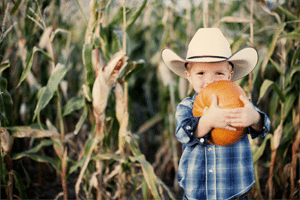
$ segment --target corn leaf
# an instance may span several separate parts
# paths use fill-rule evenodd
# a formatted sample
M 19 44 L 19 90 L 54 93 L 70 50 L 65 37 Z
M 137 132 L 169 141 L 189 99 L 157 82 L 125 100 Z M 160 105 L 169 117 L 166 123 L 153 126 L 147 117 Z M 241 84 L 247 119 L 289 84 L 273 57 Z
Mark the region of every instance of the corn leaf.
M 88 156 L 88 154 L 95 139 L 95 138 L 91 136 L 86 142 L 85 145 L 84 151 L 84 155 L 83 155 L 81 160 L 76 162 L 78 163 L 70 167 L 70 172 L 69 172 L 70 174 L 74 172 L 78 167 L 83 167 L 83 166 L 85 163 Z
M 127 22 L 126 26 L 126 30 L 130 29 L 136 20 L 141 14 L 146 5 L 147 1 L 148 0 L 144 0 L 142 5 L 140 7 L 131 17 Z
M 72 112 L 80 109 L 84 107 L 85 103 L 85 100 L 83 96 L 79 97 L 74 97 L 70 99 L 67 103 L 64 108 L 63 115 L 64 116 L 71 114 Z
M 7 60 L 5 61 L 0 64 L 0 73 L 10 66 L 10 64 L 9 60 Z
M 75 135 L 77 135 L 83 124 L 88 115 L 88 109 L 86 105 L 84 105 L 84 109 L 83 113 L 80 118 L 78 122 L 75 127 L 74 134 Z
M 160 198 L 157 187 L 157 181 L 156 176 L 154 172 L 153 168 L 149 162 L 148 162 L 143 154 L 141 154 L 136 156 L 130 157 L 129 157 L 132 162 L 138 162 L 141 164 L 143 173 L 143 177 L 144 177 L 151 192 L 155 200 L 156 199 L 160 199 Z
M 33 61 L 33 57 L 35 53 L 35 52 L 39 51 L 40 52 L 50 61 L 52 61 L 52 57 L 47 54 L 46 52 L 39 48 L 35 46 L 31 52 L 30 53 L 28 57 L 26 62 L 26 66 L 22 73 L 19 83 L 18 83 L 17 87 L 21 86 L 20 85 L 26 78 L 31 69 Z
M 293 93 L 289 94 L 286 98 L 286 102 L 285 100 L 283 111 L 284 109 L 284 118 L 286 118 L 288 114 L 293 107 L 293 105 L 297 97 L 298 95 L 299 97 L 299 94 Z
M 7 90 L 6 90 L 2 92 L 0 91 L 0 110 L 1 111 L 0 116 L 0 121 L 1 121 L 3 117 L 4 122 L 10 125 L 13 125 L 14 121 L 13 114 L 12 109 L 13 111 L 13 102 L 11 96 Z
M 296 16 L 292 13 L 286 9 L 281 6 L 280 4 L 276 3 L 276 6 L 284 13 L 290 18 L 293 20 L 298 20 L 297 16 Z
M 128 71 L 127 69 L 125 75 L 125 79 L 126 83 L 133 75 L 137 75 L 135 74 L 140 71 L 144 68 L 145 64 L 145 61 L 143 60 L 139 60 L 138 62 L 134 62 L 134 67 L 129 67 Z
M 53 96 L 55 91 L 56 91 L 58 85 L 65 75 L 67 71 L 67 68 L 63 65 L 59 63 L 58 63 L 54 70 L 54 72 L 50 77 L 48 81 L 47 86 L 40 89 L 41 91 L 39 95 L 38 96 L 38 101 L 34 114 L 33 121 L 39 113 L 40 113 L 43 108 L 45 108 L 48 103 L 49 103 Z
M 122 159 L 122 157 L 118 154 L 112 154 L 106 153 L 108 154 L 99 154 L 92 157 L 93 160 L 112 160 L 121 161 Z
M 282 102 L 286 101 L 285 100 L 285 97 L 283 93 L 279 87 L 276 83 L 270 80 L 265 79 L 260 89 L 260 92 L 258 102 L 259 103 L 261 99 L 266 93 L 269 87 L 271 86 L 273 89 L 279 96 Z
M 289 33 L 288 33 L 283 36 L 282 37 L 282 38 L 291 39 L 296 39 L 294 40 L 300 39 L 300 33 L 295 32 L 291 32 Z
M 84 66 L 86 70 L 86 75 L 85 77 L 86 85 L 90 87 L 92 86 L 95 80 L 94 73 L 94 71 L 92 63 L 92 56 L 93 44 L 85 44 L 83 47 L 83 60 Z
M 292 83 L 293 75 L 294 77 L 295 73 L 300 72 L 300 66 L 296 66 L 298 67 L 293 67 L 290 72 L 286 77 L 285 82 L 285 87 L 289 87 L 287 86 Z
M 14 15 L 15 13 L 18 9 L 20 5 L 22 0 L 18 0 L 14 5 L 14 6 L 11 10 L 10 15 Z
M 36 146 L 26 151 L 19 153 L 14 154 L 12 155 L 12 159 L 19 159 L 27 155 L 27 154 L 31 154 L 38 153 L 42 147 L 47 146 L 53 145 L 53 141 L 48 139 L 49 140 L 43 140 Z
M 22 138 L 26 137 L 35 138 L 54 137 L 58 137 L 59 135 L 59 133 L 52 131 L 43 130 L 30 128 L 29 126 L 15 126 L 13 127 L 6 127 L 7 130 L 11 132 L 12 136 L 16 138 Z
M 298 47 L 294 53 L 291 64 L 291 66 L 294 66 L 296 64 L 296 60 L 298 60 L 299 63 L 300 61 L 299 57 L 300 59 L 300 46 L 298 46 Z
M 258 160 L 262 155 L 265 149 L 266 144 L 267 142 L 272 136 L 271 134 L 267 134 L 264 138 L 264 140 L 260 146 L 256 149 L 254 151 L 252 154 L 253 154 L 253 163 L 257 162 Z
M 14 179 L 15 179 L 16 188 L 17 188 L 19 192 L 19 196 L 23 199 L 27 199 L 27 198 L 25 187 L 22 181 L 22 177 L 20 175 L 17 171 L 13 170 Z
M 46 156 L 43 155 L 43 156 L 36 154 L 31 153 L 27 154 L 19 155 L 18 158 L 12 158 L 15 159 L 19 159 L 23 157 L 28 157 L 38 162 L 48 163 L 52 165 L 56 171 L 60 172 L 61 171 L 59 165 L 59 163 L 57 161 L 50 157 Z
M 281 70 L 279 66 L 276 64 L 272 58 L 269 59 L 272 65 L 277 71 L 279 73 L 282 75 L 284 75 L 284 74 Z
M 286 23 L 280 23 L 274 34 L 270 45 L 268 49 L 267 56 L 263 62 L 262 65 L 262 71 L 263 75 L 265 73 L 265 69 L 268 63 L 268 62 L 272 55 L 274 51 L 279 37 L 281 33 L 284 29 L 284 28 L 286 25 Z

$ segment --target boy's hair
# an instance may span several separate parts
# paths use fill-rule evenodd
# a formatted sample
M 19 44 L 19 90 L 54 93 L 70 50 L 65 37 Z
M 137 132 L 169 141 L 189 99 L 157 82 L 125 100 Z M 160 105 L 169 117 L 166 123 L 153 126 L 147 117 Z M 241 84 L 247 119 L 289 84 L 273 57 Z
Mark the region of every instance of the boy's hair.
M 228 67 L 229 65 L 232 67 L 228 70 L 232 71 L 234 67 L 233 63 L 229 61 L 228 62 L 229 63 Z M 188 70 L 189 66 L 190 68 L 189 62 L 186 62 L 185 65 L 184 65 L 186 70 Z

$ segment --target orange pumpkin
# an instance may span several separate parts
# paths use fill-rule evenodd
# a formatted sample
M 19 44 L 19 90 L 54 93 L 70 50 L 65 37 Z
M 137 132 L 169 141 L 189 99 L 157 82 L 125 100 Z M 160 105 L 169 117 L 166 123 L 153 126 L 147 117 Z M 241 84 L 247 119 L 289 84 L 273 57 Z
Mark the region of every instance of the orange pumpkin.
M 230 109 L 234 108 L 243 107 L 244 104 L 239 98 L 240 95 L 247 97 L 243 89 L 239 85 L 234 82 L 230 81 L 217 81 L 207 85 L 204 90 L 199 93 L 194 101 L 193 112 L 194 117 L 202 116 L 204 111 L 205 107 L 209 108 L 212 100 L 211 95 L 216 94 L 218 98 L 218 104 L 219 108 L 226 109 Z M 244 127 L 234 127 L 238 130 L 234 131 L 230 131 L 225 129 L 215 128 L 211 131 L 211 134 L 208 140 L 209 143 L 217 145 L 224 146 L 233 144 L 241 139 L 244 135 Z

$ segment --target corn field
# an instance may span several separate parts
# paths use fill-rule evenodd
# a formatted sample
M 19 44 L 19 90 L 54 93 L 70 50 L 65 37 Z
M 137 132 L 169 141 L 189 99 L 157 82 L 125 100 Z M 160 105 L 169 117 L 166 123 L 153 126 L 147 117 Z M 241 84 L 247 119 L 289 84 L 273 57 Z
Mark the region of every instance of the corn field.
M 250 193 L 250 199 L 299 199 L 299 186 L 300 156 L 299 152 L 300 132 L 300 0 L 275 1 L 257 0 L 234 1 L 208 0 L 197 1 L 181 0 L 162 1 L 158 0 L 90 0 L 88 6 L 84 5 L 86 1 L 75 0 L 71 1 L 65 0 L 48 1 L 44 0 L 1 0 L 0 5 L 0 80 L 1 84 L 0 91 L 1 175 L 1 199 L 181 199 L 183 192 L 177 182 L 177 170 L 181 152 L 181 145 L 175 137 L 175 120 L 174 116 L 176 105 L 184 98 L 194 93 L 186 81 L 176 76 L 167 69 L 161 58 L 162 48 L 170 47 L 185 58 L 188 43 L 198 28 L 205 27 L 219 27 L 230 42 L 233 53 L 243 46 L 254 46 L 259 52 L 259 62 L 251 74 L 238 81 L 254 104 L 270 117 L 272 124 L 271 131 L 264 138 L 250 139 L 253 155 L 256 182 Z

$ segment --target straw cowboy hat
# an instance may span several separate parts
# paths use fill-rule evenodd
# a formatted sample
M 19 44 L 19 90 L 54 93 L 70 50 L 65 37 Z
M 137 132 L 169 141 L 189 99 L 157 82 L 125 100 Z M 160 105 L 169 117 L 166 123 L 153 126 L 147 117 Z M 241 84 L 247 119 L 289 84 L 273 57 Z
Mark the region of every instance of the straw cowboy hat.
M 174 73 L 186 79 L 185 72 L 185 64 L 189 62 L 215 62 L 228 61 L 233 64 L 233 68 L 234 74 L 231 80 L 234 81 L 240 79 L 249 74 L 253 70 L 257 63 L 258 59 L 258 54 L 255 48 L 250 47 L 246 47 L 239 50 L 232 55 L 231 50 L 229 43 L 222 33 L 219 28 L 200 28 L 196 33 L 190 42 L 188 47 L 186 59 L 184 59 L 177 55 L 172 49 L 166 48 L 162 51 L 162 57 L 167 67 L 171 69 Z

